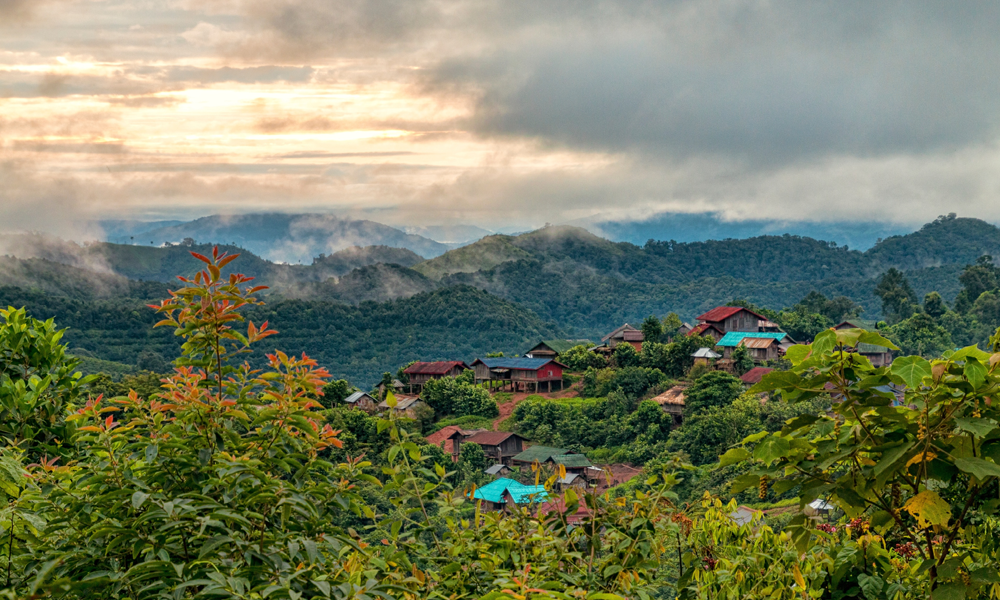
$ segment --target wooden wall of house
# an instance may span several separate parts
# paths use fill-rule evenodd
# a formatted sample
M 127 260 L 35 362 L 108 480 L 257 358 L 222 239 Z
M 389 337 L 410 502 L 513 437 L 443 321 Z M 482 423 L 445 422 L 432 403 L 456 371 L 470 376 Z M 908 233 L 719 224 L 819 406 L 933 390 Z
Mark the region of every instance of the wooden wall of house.
M 500 448 L 501 455 L 510 456 L 516 455 L 523 451 L 522 439 L 515 435 L 508 438 L 501 443 Z
M 741 311 L 727 318 L 723 322 L 723 330 L 727 332 L 731 331 L 754 332 L 758 331 L 758 318 L 744 311 Z
M 493 378 L 493 375 L 488 366 L 482 363 L 477 363 L 474 368 L 475 374 L 475 378 L 478 380 L 489 380 Z

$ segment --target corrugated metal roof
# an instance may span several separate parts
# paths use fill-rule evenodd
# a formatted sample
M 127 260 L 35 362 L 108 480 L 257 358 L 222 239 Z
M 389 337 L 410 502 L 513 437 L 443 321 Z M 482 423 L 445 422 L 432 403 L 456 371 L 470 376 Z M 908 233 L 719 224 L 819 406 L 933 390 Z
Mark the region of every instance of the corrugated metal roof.
M 777 340 L 773 338 L 745 338 L 739 343 L 747 348 L 762 349 L 767 348 L 773 344 L 777 343 Z
M 721 357 L 721 355 L 715 352 L 709 348 L 700 348 L 695 352 L 691 356 L 695 358 L 708 358 L 712 359 Z
M 624 331 L 629 330 L 638 331 L 638 329 L 634 327 L 627 323 L 624 324 L 624 325 L 614 330 L 610 333 L 605 336 L 601 339 L 602 342 L 606 342 L 614 337 L 618 337 L 618 335 L 623 334 Z
M 502 472 L 504 469 L 508 469 L 507 465 L 499 464 L 494 464 L 485 470 L 485 473 L 491 475 L 496 475 Z
M 695 318 L 700 321 L 713 322 L 720 322 L 741 311 L 745 311 L 755 316 L 760 320 L 767 320 L 765 317 L 747 309 L 742 307 L 736 307 L 720 306 L 705 313 Z
M 568 450 L 557 448 L 537 445 L 526 449 L 513 457 L 514 461 L 531 463 L 535 461 L 544 462 L 555 456 L 560 456 L 568 454 Z
M 544 502 L 548 500 L 548 495 L 545 489 L 544 485 L 531 486 L 525 485 L 515 482 L 515 484 L 507 487 L 505 491 L 511 498 L 515 504 L 523 504 Z
M 463 441 L 488 446 L 495 446 L 500 444 L 512 436 L 516 436 L 517 434 L 510 432 L 488 431 L 483 431 L 473 435 L 465 440 Z
M 837 325 L 834 329 L 843 329 L 852 328 L 875 331 L 877 327 L 876 321 L 863 319 L 853 318 L 844 321 Z
M 367 397 L 374 402 L 374 399 L 370 397 L 367 393 L 359 391 L 350 395 L 344 399 L 344 403 L 352 404 L 356 403 L 364 397 L 368 396 Z
M 727 346 L 734 347 L 738 346 L 741 341 L 746 338 L 769 338 L 781 341 L 788 335 L 783 332 L 727 332 L 724 337 L 717 342 L 717 346 Z
M 543 485 L 533 486 L 527 486 L 508 478 L 500 478 L 475 490 L 473 498 L 501 504 L 506 504 L 505 493 L 509 493 L 513 501 L 517 504 L 525 504 L 531 502 L 542 502 L 547 500 L 548 496 Z
M 688 336 L 700 336 L 704 334 L 707 330 L 712 329 L 722 334 L 723 332 L 716 327 L 710 323 L 703 323 L 696 326 L 687 333 Z
M 492 482 L 476 489 L 473 495 L 473 498 L 487 501 L 495 503 L 504 503 L 503 494 L 510 485 L 521 485 L 517 482 L 508 478 L 498 478 Z
M 740 378 L 745 384 L 752 385 L 758 383 L 764 375 L 774 370 L 775 369 L 764 367 L 754 367 L 742 376 Z
M 629 342 L 638 341 L 644 341 L 644 334 L 640 331 L 627 330 L 623 332 L 623 337 L 624 341 L 631 341 Z
M 443 375 L 457 367 L 465 369 L 469 367 L 462 361 L 437 361 L 435 362 L 417 362 L 408 367 L 404 371 L 404 373 L 411 374 Z
M 549 363 L 557 362 L 549 358 L 525 358 L 519 357 L 517 358 L 489 358 L 477 359 L 473 364 L 480 362 L 484 364 L 491 369 L 537 370 Z
M 557 464 L 561 464 L 568 468 L 583 468 L 591 466 L 593 465 L 586 456 L 582 454 L 567 454 L 565 455 L 555 456 L 551 459 Z
M 403 410 L 408 408 L 420 401 L 419 396 L 407 396 L 396 394 L 395 396 L 397 403 L 395 410 Z M 387 401 L 383 401 L 378 404 L 379 408 L 385 409 L 389 408 Z

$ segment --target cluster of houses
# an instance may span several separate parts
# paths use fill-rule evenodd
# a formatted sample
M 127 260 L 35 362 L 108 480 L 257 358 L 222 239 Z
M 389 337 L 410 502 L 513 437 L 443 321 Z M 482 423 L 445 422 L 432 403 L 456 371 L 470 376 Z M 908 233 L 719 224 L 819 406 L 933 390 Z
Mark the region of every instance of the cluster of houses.
M 565 365 L 559 362 L 559 357 L 573 347 L 586 344 L 594 353 L 610 355 L 619 344 L 630 344 L 639 352 L 645 339 L 641 330 L 626 323 L 602 338 L 596 346 L 589 340 L 544 340 L 527 351 L 524 357 L 479 358 L 469 364 L 462 361 L 415 362 L 403 370 L 409 381 L 392 383 L 396 403 L 394 407 L 364 392 L 356 392 L 344 400 L 347 405 L 372 413 L 394 410 L 402 416 L 415 418 L 422 403 L 420 393 L 429 381 L 473 371 L 475 381 L 494 391 L 505 390 L 516 392 L 551 392 L 563 389 Z M 563 449 L 536 445 L 529 447 L 524 438 L 515 433 L 448 426 L 426 437 L 428 443 L 438 445 L 457 462 L 462 444 L 473 443 L 481 446 L 490 465 L 485 472 L 496 479 L 473 492 L 475 499 L 482 500 L 486 510 L 507 510 L 514 506 L 532 505 L 540 510 L 557 509 L 558 498 L 549 496 L 543 486 L 525 485 L 511 478 L 514 470 L 522 471 L 534 465 L 546 465 L 555 472 L 566 474 L 556 480 L 556 491 L 574 487 L 599 486 L 610 474 L 590 463 L 586 456 Z M 758 313 L 743 307 L 718 307 L 698 316 L 695 326 L 684 323 L 677 335 L 711 337 L 716 342 L 713 348 L 699 348 L 693 355 L 694 363 L 729 372 L 733 369 L 733 352 L 740 347 L 746 348 L 757 365 L 740 377 L 749 388 L 773 369 L 762 364 L 783 357 L 787 349 L 796 342 L 776 324 Z M 679 384 L 652 399 L 671 415 L 676 426 L 682 424 L 687 384 Z M 855 350 L 869 359 L 875 367 L 891 364 L 892 354 L 888 348 L 860 343 Z M 852 318 L 837 325 L 836 329 L 858 328 L 874 330 L 873 323 Z M 386 397 L 385 390 L 381 385 L 379 397 Z
M 413 419 L 422 403 L 419 394 L 429 380 L 458 376 L 468 370 L 473 370 L 475 382 L 495 391 L 546 393 L 563 389 L 566 366 L 559 361 L 560 356 L 573 347 L 586 344 L 594 353 L 610 355 L 619 344 L 630 344 L 639 352 L 644 341 L 643 331 L 627 323 L 603 337 L 597 346 L 587 339 L 561 340 L 544 340 L 528 350 L 523 357 L 478 358 L 469 365 L 463 361 L 415 362 L 406 368 L 407 383 L 394 381 L 393 386 L 397 403 L 393 410 Z M 716 341 L 713 348 L 700 348 L 692 355 L 695 364 L 703 364 L 710 368 L 733 372 L 733 354 L 737 348 L 745 347 L 757 366 L 740 378 L 748 385 L 756 384 L 771 369 L 760 365 L 783 357 L 788 348 L 797 343 L 774 322 L 747 308 L 735 306 L 719 306 L 697 317 L 695 325 L 683 324 L 677 335 L 709 337 Z M 679 422 L 683 413 L 683 387 L 679 386 L 654 399 Z M 349 405 L 372 413 L 389 410 L 387 403 L 362 392 L 357 392 L 344 401 Z M 862 343 L 854 350 L 867 357 L 875 367 L 891 364 L 892 354 L 888 348 Z M 851 318 L 837 325 L 836 329 L 857 328 L 874 330 L 874 323 Z M 385 396 L 385 390 L 380 387 L 380 398 Z

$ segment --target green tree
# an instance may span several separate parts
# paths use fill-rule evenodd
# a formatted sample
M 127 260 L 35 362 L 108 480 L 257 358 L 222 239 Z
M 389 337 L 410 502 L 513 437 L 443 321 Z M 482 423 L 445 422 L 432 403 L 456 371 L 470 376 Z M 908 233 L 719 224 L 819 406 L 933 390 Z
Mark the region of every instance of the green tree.
M 66 453 L 61 444 L 71 438 L 74 428 L 64 420 L 67 412 L 84 393 L 85 386 L 95 380 L 93 376 L 83 378 L 76 370 L 79 360 L 68 356 L 66 346 L 60 342 L 65 332 L 57 328 L 52 320 L 43 321 L 30 317 L 24 309 L 0 309 L 0 435 L 6 442 L 17 446 L 31 458 L 37 458 L 45 453 L 58 455 Z
M 685 392 L 685 419 L 699 412 L 715 407 L 725 407 L 729 405 L 743 392 L 744 388 L 741 381 L 728 373 L 721 371 L 710 371 L 696 380 Z
M 649 315 L 643 322 L 641 326 L 641 330 L 643 334 L 644 341 L 651 342 L 660 342 L 664 334 L 664 330 L 663 323 L 654 315 Z
M 910 316 L 913 312 L 913 305 L 916 301 L 916 295 L 903 273 L 894 268 L 890 268 L 879 278 L 874 293 L 881 299 L 883 314 L 893 322 L 898 322 Z
M 607 360 L 601 356 L 595 353 L 590 351 L 587 345 L 576 345 L 560 355 L 559 361 L 567 366 L 570 371 L 584 371 L 589 368 L 604 368 L 607 364 Z
M 630 343 L 622 342 L 615 347 L 612 354 L 612 361 L 616 367 L 621 368 L 638 366 L 641 362 L 639 354 Z
M 482 472 L 488 467 L 487 460 L 485 453 L 480 445 L 475 443 L 467 443 L 461 445 L 459 456 L 459 467 L 474 473 Z
M 959 280 L 963 287 L 955 301 L 956 310 L 963 313 L 969 311 L 982 293 L 989 291 L 993 291 L 1000 287 L 1000 270 L 993 263 L 992 256 L 984 255 L 978 258 L 975 264 L 966 266 L 960 275 Z
M 743 345 L 739 345 L 733 352 L 731 357 L 733 361 L 733 367 L 737 374 L 738 375 L 742 375 L 754 368 L 755 364 L 753 359 L 748 349 Z
M 683 323 L 680 317 L 674 312 L 669 312 L 663 320 L 662 325 L 663 335 L 668 338 L 672 338 L 676 336 Z
M 494 418 L 500 414 L 495 401 L 487 390 L 468 381 L 468 376 L 460 377 L 448 377 L 428 381 L 424 386 L 420 397 L 433 409 L 435 414 L 440 418 L 446 415 L 458 416 L 475 415 Z
M 897 344 L 906 353 L 927 356 L 935 356 L 955 347 L 948 331 L 932 317 L 924 313 L 916 313 L 911 317 L 886 329 L 885 335 Z
M 332 408 L 339 405 L 349 396 L 357 390 L 345 379 L 341 379 L 328 382 L 322 388 L 323 395 L 319 397 L 319 401 L 325 408 Z
M 936 319 L 942 317 L 948 310 L 948 308 L 938 292 L 931 292 L 925 295 L 923 308 L 926 314 Z

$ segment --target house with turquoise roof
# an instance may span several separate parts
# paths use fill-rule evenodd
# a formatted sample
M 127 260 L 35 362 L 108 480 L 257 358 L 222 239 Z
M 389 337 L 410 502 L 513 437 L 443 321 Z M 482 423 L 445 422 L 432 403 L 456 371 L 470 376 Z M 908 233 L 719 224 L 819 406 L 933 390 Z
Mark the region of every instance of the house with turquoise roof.
M 767 360 L 774 360 L 780 358 L 791 345 L 796 343 L 784 332 L 751 332 L 729 331 L 716 344 L 717 348 L 721 348 L 724 359 L 730 359 L 734 350 L 740 346 L 746 347 L 749 351 L 755 362 L 763 362 Z
M 476 489 L 473 495 L 473 499 L 483 501 L 483 509 L 500 511 L 512 506 L 534 505 L 548 500 L 549 496 L 543 485 L 525 485 L 508 478 L 499 478 L 488 484 Z

